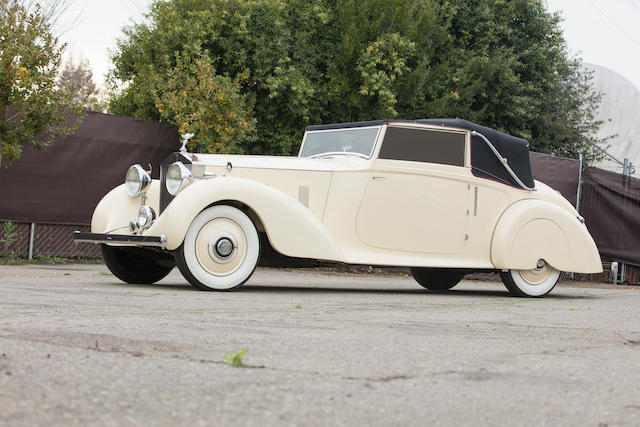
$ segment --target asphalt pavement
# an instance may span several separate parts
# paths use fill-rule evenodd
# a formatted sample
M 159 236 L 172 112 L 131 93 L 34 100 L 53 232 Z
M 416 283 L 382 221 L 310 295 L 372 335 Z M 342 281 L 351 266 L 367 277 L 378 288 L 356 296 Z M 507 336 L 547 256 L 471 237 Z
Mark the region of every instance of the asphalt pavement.
M 640 425 L 640 287 L 583 284 L 559 285 L 548 297 L 539 299 L 511 298 L 502 284 L 465 281 L 448 293 L 428 292 L 404 275 L 351 274 L 306 270 L 258 269 L 245 286 L 233 292 L 203 292 L 189 286 L 176 269 L 157 285 L 126 285 L 111 275 L 104 265 L 49 265 L 0 266 L 0 426 L 43 425 L 351 425 L 564 425 L 589 426 Z M 224 355 L 246 349 L 239 368 L 226 363 Z

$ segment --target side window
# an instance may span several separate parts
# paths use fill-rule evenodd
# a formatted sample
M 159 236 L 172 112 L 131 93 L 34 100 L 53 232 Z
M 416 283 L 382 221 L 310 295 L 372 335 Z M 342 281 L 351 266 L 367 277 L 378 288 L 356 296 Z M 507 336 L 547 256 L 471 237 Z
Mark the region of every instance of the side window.
M 383 159 L 414 161 L 443 164 L 457 166 L 464 166 L 465 140 L 465 134 L 456 132 L 403 128 L 388 126 L 378 158 Z

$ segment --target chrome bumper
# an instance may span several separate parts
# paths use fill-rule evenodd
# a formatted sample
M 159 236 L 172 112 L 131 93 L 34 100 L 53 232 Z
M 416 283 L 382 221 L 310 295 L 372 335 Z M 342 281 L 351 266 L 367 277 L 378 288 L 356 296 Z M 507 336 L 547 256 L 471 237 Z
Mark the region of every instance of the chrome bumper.
M 102 243 L 127 246 L 158 247 L 162 249 L 166 249 L 167 238 L 165 235 L 159 236 L 126 235 L 124 234 L 110 234 L 92 233 L 75 231 L 73 237 L 74 241 L 77 243 Z

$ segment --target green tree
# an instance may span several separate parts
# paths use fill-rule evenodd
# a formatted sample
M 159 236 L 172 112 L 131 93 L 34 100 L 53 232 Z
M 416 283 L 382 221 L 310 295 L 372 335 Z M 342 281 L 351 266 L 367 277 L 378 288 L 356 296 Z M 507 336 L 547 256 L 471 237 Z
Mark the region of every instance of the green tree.
M 8 0 L 0 0 L 0 165 L 6 167 L 20 157 L 24 144 L 32 144 L 39 149 L 46 147 L 56 138 L 69 133 L 73 130 L 73 116 L 81 112 L 72 104 L 72 95 L 56 87 L 56 80 L 62 48 L 57 46 L 57 39 L 51 34 L 49 24 L 42 16 L 38 7 L 29 13 L 19 3 Z
M 162 119 L 179 124 L 181 133 L 192 132 L 197 136 L 190 141 L 190 149 L 212 153 L 242 153 L 250 149 L 250 144 L 255 135 L 255 120 L 252 115 L 252 106 L 247 97 L 240 94 L 240 85 L 245 76 L 241 76 L 236 80 L 217 74 L 211 63 L 211 59 L 205 54 L 194 60 L 186 60 L 178 56 L 176 66 L 166 75 L 156 74 L 156 107 Z
M 441 98 L 448 65 L 446 61 L 449 48 L 446 17 L 438 3 L 432 0 L 339 0 L 332 6 L 331 35 L 335 41 L 329 49 L 327 78 L 329 87 L 329 106 L 324 119 L 331 122 L 391 118 L 410 118 L 433 117 L 435 112 L 431 111 Z
M 257 137 L 247 151 L 255 153 L 292 153 L 296 150 L 305 124 L 320 120 L 321 107 L 324 97 L 317 89 L 322 86 L 321 48 L 317 47 L 315 38 L 326 20 L 322 7 L 303 1 L 283 0 L 207 0 L 177 0 L 169 2 L 155 2 L 148 17 L 150 23 L 133 26 L 125 30 L 125 37 L 120 41 L 114 59 L 114 71 L 108 80 L 111 91 L 116 94 L 111 98 L 110 111 L 117 114 L 155 120 L 169 120 L 160 114 L 156 106 L 158 73 L 165 74 L 160 80 L 167 81 L 167 75 L 177 66 L 177 58 L 196 58 L 202 54 L 210 58 L 211 66 L 218 75 L 229 77 L 238 87 L 240 96 L 235 99 L 252 107 Z M 205 136 L 196 135 L 203 146 L 214 144 L 204 141 Z M 248 126 L 245 140 L 251 140 L 252 126 Z M 195 79 L 195 68 L 188 73 Z M 123 82 L 127 87 L 118 91 Z
M 168 82 L 178 65 L 192 82 L 199 82 L 198 69 L 178 64 L 178 58 L 208 58 L 211 71 L 235 91 L 237 105 L 217 106 L 220 112 L 243 112 L 255 120 L 255 131 L 249 125 L 245 134 L 233 136 L 235 142 L 226 149 L 231 151 L 288 155 L 297 152 L 304 127 L 309 124 L 391 118 L 460 117 L 530 139 L 534 149 L 572 155 L 590 149 L 598 124 L 592 116 L 598 97 L 589 92 L 588 77 L 580 72 L 577 61 L 569 57 L 559 25 L 560 17 L 546 12 L 540 0 L 313 0 L 173 0 L 154 2 L 146 23 L 127 28 L 113 56 L 114 70 L 111 76 L 111 112 L 141 118 L 178 122 L 178 111 L 160 113 L 157 105 L 165 90 L 176 94 L 182 82 L 172 88 L 157 82 Z M 210 133 L 201 137 L 202 150 L 220 143 L 211 141 L 218 137 Z M 205 103 L 201 95 L 193 103 Z
M 540 0 L 466 0 L 453 3 L 441 0 L 443 7 L 448 9 L 453 47 L 451 53 L 454 76 L 450 85 L 452 95 L 445 110 L 449 115 L 466 118 L 530 140 L 532 150 L 574 157 L 583 152 L 589 162 L 602 155 L 595 145 L 603 145 L 607 141 L 596 138 L 596 133 L 601 123 L 596 121 L 593 114 L 599 103 L 600 95 L 592 92 L 590 84 L 591 76 L 580 69 L 580 61 L 569 56 L 560 25 L 561 15 L 546 12 Z

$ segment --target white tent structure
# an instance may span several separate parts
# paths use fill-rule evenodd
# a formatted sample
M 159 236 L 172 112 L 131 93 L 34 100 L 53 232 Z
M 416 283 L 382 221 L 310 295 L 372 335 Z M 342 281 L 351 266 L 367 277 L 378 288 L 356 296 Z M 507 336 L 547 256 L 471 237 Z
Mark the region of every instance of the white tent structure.
M 593 86 L 594 90 L 603 94 L 599 110 L 596 115 L 596 119 L 604 121 L 598 133 L 599 138 L 611 135 L 617 135 L 608 141 L 610 145 L 606 151 L 611 156 L 618 160 L 618 162 L 609 157 L 594 166 L 619 173 L 623 172 L 622 163 L 626 157 L 637 170 L 635 176 L 640 178 L 640 91 L 636 86 L 623 76 L 612 70 L 598 65 L 585 63 L 584 68 L 593 72 Z

